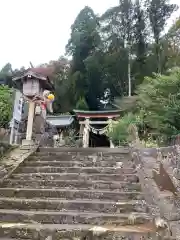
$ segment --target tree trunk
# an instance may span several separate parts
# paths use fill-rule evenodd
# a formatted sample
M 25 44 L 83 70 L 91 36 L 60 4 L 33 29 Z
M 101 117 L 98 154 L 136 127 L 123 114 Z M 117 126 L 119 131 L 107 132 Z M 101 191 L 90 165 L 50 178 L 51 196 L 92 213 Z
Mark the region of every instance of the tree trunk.
M 130 60 L 131 62 L 130 53 L 130 48 L 129 46 L 128 53 L 128 96 L 130 97 L 132 94 L 131 87 L 132 89 L 131 82 L 131 64 Z

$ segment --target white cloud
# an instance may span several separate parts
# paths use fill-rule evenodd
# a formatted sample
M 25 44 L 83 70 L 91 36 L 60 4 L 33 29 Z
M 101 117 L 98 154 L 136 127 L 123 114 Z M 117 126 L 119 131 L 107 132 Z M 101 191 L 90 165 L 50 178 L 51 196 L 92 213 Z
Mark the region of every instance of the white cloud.
M 0 66 L 1 66 L 8 62 L 12 62 L 13 68 L 24 66 L 22 65 L 28 66 L 30 60 L 35 65 L 41 63 L 48 62 L 49 60 L 56 59 L 64 53 L 65 46 L 68 40 L 70 32 L 70 27 L 78 13 L 85 5 L 91 6 L 96 13 L 103 13 L 108 7 L 115 6 L 118 2 L 118 0 L 49 0 L 0 0 L 0 7 L 1 11 L 0 18 L 0 27 L 1 31 L 0 46 Z

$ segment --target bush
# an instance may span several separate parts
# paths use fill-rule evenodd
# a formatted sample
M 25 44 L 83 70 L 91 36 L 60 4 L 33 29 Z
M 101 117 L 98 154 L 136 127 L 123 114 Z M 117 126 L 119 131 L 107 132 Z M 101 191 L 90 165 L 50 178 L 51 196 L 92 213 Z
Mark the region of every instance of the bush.
M 139 100 L 138 104 L 140 109 L 143 114 L 143 123 L 151 129 L 151 134 L 157 137 L 163 136 L 164 140 L 168 139 L 170 136 L 175 135 L 180 132 L 180 90 L 179 92 L 180 86 L 180 68 L 174 68 L 166 75 L 160 75 L 158 74 L 151 78 L 150 77 L 146 78 L 143 84 L 139 86 L 138 93 Z
M 132 131 L 131 131 L 134 125 L 138 128 L 138 133 L 140 140 L 144 142 L 146 145 L 151 146 L 168 144 L 168 140 L 174 135 L 177 135 L 180 131 L 180 68 L 174 68 L 166 75 L 155 74 L 154 77 L 149 77 L 144 80 L 143 84 L 140 85 L 137 91 L 138 97 L 138 101 L 137 108 L 134 114 L 130 113 L 123 117 L 108 130 L 108 135 L 114 143 L 127 143 L 131 141 Z
M 130 134 L 130 126 L 135 125 L 137 124 L 138 120 L 136 116 L 131 113 L 130 113 L 119 119 L 119 121 L 113 123 L 112 126 L 109 126 L 107 134 L 110 139 L 112 140 L 115 145 L 126 144 L 130 142 L 132 140 Z
M 8 125 L 12 117 L 12 109 L 13 105 L 12 96 L 12 90 L 6 86 L 0 85 L 0 127 L 3 128 L 7 128 Z

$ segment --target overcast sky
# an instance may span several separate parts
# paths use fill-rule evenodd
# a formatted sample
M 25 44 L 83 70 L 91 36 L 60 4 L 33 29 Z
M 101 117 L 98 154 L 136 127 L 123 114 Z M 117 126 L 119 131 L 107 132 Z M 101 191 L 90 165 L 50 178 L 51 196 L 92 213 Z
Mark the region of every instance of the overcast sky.
M 0 0 L 0 28 L 1 32 L 0 43 L 0 68 L 9 61 L 15 69 L 24 66 L 29 67 L 29 60 L 35 65 L 57 59 L 61 55 L 63 55 L 65 51 L 65 47 L 70 35 L 70 28 L 80 10 L 87 5 L 91 7 L 97 13 L 101 14 L 108 8 L 116 5 L 119 0 Z M 180 10 L 173 16 L 171 21 L 180 15 Z M 180 0 L 171 0 L 171 2 L 176 3 L 180 2 Z

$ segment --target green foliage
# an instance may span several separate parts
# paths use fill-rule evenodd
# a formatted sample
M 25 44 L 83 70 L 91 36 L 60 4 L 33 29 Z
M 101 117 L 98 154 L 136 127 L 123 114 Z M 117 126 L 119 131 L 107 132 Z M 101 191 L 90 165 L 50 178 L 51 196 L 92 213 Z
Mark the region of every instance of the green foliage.
M 54 71 L 53 79 L 55 87 L 54 113 L 70 112 L 75 108 L 94 110 L 99 110 L 101 106 L 104 107 L 99 101 L 105 99 L 105 91 L 109 91 L 108 101 L 111 102 L 115 99 L 128 96 L 128 90 L 129 79 L 131 80 L 132 90 L 132 94 L 135 94 L 138 87 L 141 83 L 145 84 L 150 90 L 152 86 L 147 84 L 147 80 L 143 81 L 146 76 L 154 79 L 153 72 L 158 73 L 167 74 L 168 70 L 176 66 L 180 66 L 180 43 L 179 18 L 170 28 L 167 34 L 163 34 L 168 19 L 177 7 L 166 0 L 121 0 L 118 5 L 106 10 L 101 16 L 97 16 L 91 8 L 87 6 L 80 11 L 71 27 L 71 34 L 66 49 L 67 54 L 71 56 L 73 60 L 69 60 L 64 57 L 59 58 L 57 61 L 51 61 L 40 66 L 43 67 L 52 67 Z M 10 63 L 4 66 L 0 72 L 0 78 L 4 78 L 10 87 L 12 84 L 12 75 L 24 71 L 24 68 L 13 70 Z M 142 124 L 141 129 L 146 128 L 146 124 Z M 141 116 L 143 111 L 147 112 L 141 108 Z M 171 89 L 167 90 L 170 94 Z M 143 84 L 139 89 L 144 86 Z
M 180 85 L 180 68 L 174 68 L 166 75 L 155 74 L 153 77 L 147 77 L 141 85 L 139 86 L 137 91 L 138 103 L 134 114 L 130 113 L 121 118 L 109 131 L 108 136 L 114 141 L 118 141 L 122 143 L 130 141 L 131 132 L 131 128 L 134 124 L 138 128 L 138 132 L 140 139 L 144 141 L 148 146 L 152 146 L 155 144 L 161 145 L 159 144 L 167 143 L 171 136 L 176 135 L 180 132 L 180 95 L 179 91 Z
M 53 65 L 55 69 L 54 75 L 54 79 L 55 95 L 55 101 L 53 104 L 54 113 L 58 113 L 63 112 L 63 113 L 67 112 L 72 111 L 73 106 L 73 102 L 74 98 L 72 91 L 72 87 L 70 83 L 70 80 L 68 76 L 69 72 L 69 63 L 67 59 L 61 57 L 58 61 L 54 61 L 54 62 L 50 64 Z
M 12 115 L 12 90 L 10 89 L 6 86 L 0 85 L 0 127 L 3 128 L 7 127 L 11 119 Z
M 128 113 L 128 114 L 124 116 L 116 122 L 111 126 L 110 126 L 108 130 L 108 134 L 107 134 L 110 139 L 116 144 L 125 144 L 131 141 L 131 138 L 129 133 L 130 127 L 130 126 L 134 124 L 135 126 L 138 122 L 138 120 L 136 116 L 131 113 Z
M 152 30 L 155 43 L 154 46 L 155 53 L 156 59 L 157 68 L 156 69 L 157 72 L 162 72 L 161 65 L 161 60 L 160 56 L 162 49 L 161 43 L 160 42 L 161 38 L 161 34 L 164 30 L 167 21 L 171 15 L 177 8 L 177 6 L 169 3 L 169 0 L 147 0 L 147 4 L 148 8 L 147 8 L 149 16 L 150 24 Z
M 142 85 L 139 86 L 137 93 L 139 97 L 139 109 L 143 110 L 143 121 L 145 125 L 149 128 L 152 135 L 154 136 L 163 135 L 166 139 L 172 135 L 179 133 L 180 129 L 180 96 L 179 92 L 180 82 L 180 68 L 176 68 L 170 71 L 168 75 L 159 75 L 157 74 L 152 77 L 147 77 Z
M 166 61 L 166 66 L 168 66 L 170 68 L 177 66 L 180 66 L 180 18 L 178 18 L 175 22 L 170 28 L 168 32 L 165 37 L 166 44 L 166 48 L 163 49 L 166 50 L 168 58 L 167 56 Z
M 108 81 L 108 86 L 111 90 L 111 93 L 115 96 L 122 96 L 128 94 L 128 63 L 130 63 L 128 55 L 129 55 L 129 48 L 132 52 L 132 45 L 134 41 L 133 35 L 134 33 L 133 29 L 134 27 L 134 8 L 133 4 L 131 0 L 124 1 L 120 1 L 120 5 L 107 10 L 101 17 L 101 30 L 103 34 L 103 41 L 105 50 L 104 59 L 104 79 L 107 84 Z
M 136 78 L 137 84 L 140 84 L 143 80 L 144 77 L 147 73 L 147 48 L 147 28 L 146 24 L 147 18 L 145 14 L 145 12 L 143 8 L 144 6 L 141 5 L 139 0 L 136 0 L 134 8 L 134 22 L 135 20 L 134 27 L 134 47 L 133 45 L 134 52 L 136 55 L 137 56 L 134 62 L 132 71 Z
M 177 9 L 177 5 L 171 4 L 170 5 L 169 0 L 148 0 L 147 3 L 148 7 L 148 11 L 149 17 L 150 22 L 154 37 L 156 44 L 158 44 L 160 39 L 160 36 L 166 24 L 167 19 L 169 19 L 169 18 L 173 12 Z
M 104 92 L 108 89 L 110 94 L 109 98 L 112 102 L 114 98 L 126 97 L 128 93 L 128 81 L 130 76 L 132 87 L 132 93 L 134 94 L 138 85 L 141 84 L 146 76 L 153 76 L 153 72 L 159 72 L 166 73 L 169 68 L 180 64 L 179 57 L 178 46 L 175 51 L 172 48 L 172 39 L 178 35 L 178 23 L 172 28 L 171 33 L 163 36 L 163 32 L 167 21 L 171 14 L 176 9 L 175 5 L 169 4 L 168 0 L 146 0 L 148 1 L 138 0 L 134 1 L 130 0 L 123 0 L 116 6 L 107 10 L 102 16 L 98 17 L 90 7 L 86 6 L 80 11 L 71 27 L 71 35 L 68 43 L 66 47 L 67 54 L 72 56 L 72 61 L 62 58 L 57 61 L 60 65 L 55 64 L 56 71 L 54 75 L 55 91 L 56 98 L 54 104 L 55 113 L 66 112 L 70 112 L 75 108 L 81 108 L 92 110 L 97 110 L 102 106 L 99 101 L 104 99 Z M 67 63 L 62 65 L 62 60 Z M 52 65 L 52 61 L 47 65 Z M 127 71 L 130 66 L 130 72 Z M 176 40 L 176 46 L 178 45 Z
M 84 98 L 80 98 L 76 105 L 76 109 L 83 110 L 88 110 L 88 106 L 85 99 Z
M 82 98 L 86 99 L 87 102 L 90 109 L 96 109 L 98 106 L 98 97 L 102 94 L 101 89 L 101 76 L 99 68 L 100 64 L 100 58 L 98 54 L 95 54 L 101 41 L 100 36 L 98 32 L 98 25 L 99 27 L 98 19 L 91 8 L 87 7 L 81 10 L 71 28 L 72 32 L 71 33 L 71 37 L 67 46 L 67 53 L 72 55 L 73 59 L 71 64 L 69 77 L 71 82 L 72 89 L 75 102 L 77 102 Z
M 86 6 L 80 12 L 76 18 L 75 21 L 71 27 L 71 37 L 66 47 L 68 55 L 69 54 L 70 54 L 75 57 L 75 56 L 78 57 L 77 53 L 81 55 L 79 56 L 83 58 L 82 59 L 87 57 L 91 50 L 95 47 L 96 47 L 99 42 L 100 38 L 98 32 L 97 33 L 98 20 L 96 16 L 91 8 Z
M 10 87 L 12 87 L 12 77 L 13 73 L 11 64 L 9 63 L 7 63 L 0 71 L 0 79 L 4 81 L 4 83 L 5 83 Z

